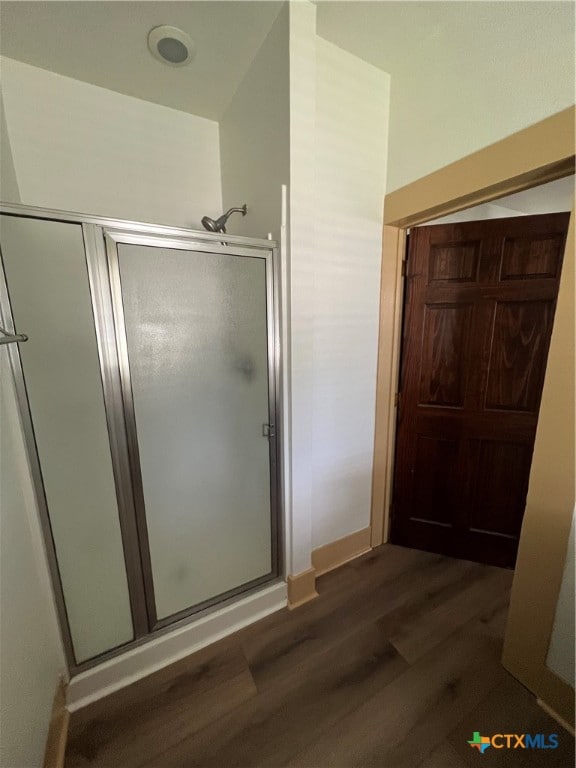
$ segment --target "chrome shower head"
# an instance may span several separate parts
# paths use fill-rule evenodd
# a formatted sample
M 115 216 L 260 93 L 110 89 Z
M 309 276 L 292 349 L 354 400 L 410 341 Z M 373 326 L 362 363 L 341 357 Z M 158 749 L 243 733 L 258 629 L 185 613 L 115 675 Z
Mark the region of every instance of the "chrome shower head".
M 205 229 L 211 232 L 220 233 L 226 233 L 226 223 L 231 214 L 235 212 L 240 212 L 244 217 L 247 212 L 247 206 L 245 203 L 243 206 L 230 209 L 215 220 L 207 216 L 205 216 L 200 220 Z
M 205 229 L 211 232 L 218 232 L 218 226 L 215 220 L 205 215 L 201 220 L 201 222 Z

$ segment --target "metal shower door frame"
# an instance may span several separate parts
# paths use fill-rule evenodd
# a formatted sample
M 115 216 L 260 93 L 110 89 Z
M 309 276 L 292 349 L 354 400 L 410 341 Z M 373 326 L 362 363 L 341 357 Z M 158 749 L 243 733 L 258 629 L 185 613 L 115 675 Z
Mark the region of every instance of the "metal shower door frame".
M 283 526 L 281 501 L 282 497 L 280 400 L 281 364 L 280 341 L 279 252 L 275 241 L 237 236 L 206 233 L 181 228 L 108 218 L 44 208 L 0 202 L 0 214 L 23 218 L 42 219 L 81 225 L 100 367 L 104 400 L 134 632 L 134 639 L 82 662 L 76 662 L 43 481 L 40 462 L 18 345 L 7 345 L 29 461 L 66 658 L 72 677 L 229 604 L 236 598 L 254 593 L 263 585 L 283 581 Z M 144 586 L 147 578 L 143 561 L 139 522 L 140 516 L 134 502 L 129 426 L 125 417 L 124 390 L 130 379 L 121 377 L 122 363 L 118 352 L 114 296 L 114 269 L 118 270 L 117 247 L 119 243 L 148 245 L 239 256 L 263 258 L 266 264 L 269 412 L 273 435 L 269 437 L 272 567 L 269 574 L 160 621 L 155 621 Z M 15 334 L 12 310 L 0 252 L 0 318 L 4 327 Z
M 142 614 L 141 601 L 138 609 L 140 622 L 147 620 L 149 632 L 171 627 L 176 623 L 280 577 L 279 514 L 278 409 L 277 398 L 278 334 L 276 315 L 275 276 L 275 250 L 267 240 L 260 247 L 232 245 L 226 243 L 198 241 L 193 235 L 181 236 L 135 232 L 128 228 L 104 227 L 102 232 L 106 257 L 111 300 L 111 307 L 104 309 L 103 325 L 114 324 L 121 402 L 116 391 L 112 396 L 111 411 L 122 410 L 124 414 L 127 453 L 130 467 L 131 487 L 124 481 L 124 494 L 132 493 L 132 501 L 127 504 L 126 516 L 134 516 L 140 547 L 140 564 L 145 593 L 146 615 Z M 125 325 L 118 247 L 123 244 L 172 249 L 193 252 L 221 254 L 239 258 L 259 258 L 265 261 L 266 280 L 268 383 L 268 404 L 269 422 L 272 432 L 269 441 L 271 538 L 271 571 L 265 575 L 161 619 L 157 617 L 140 460 L 138 438 Z M 132 573 L 137 573 L 138 565 L 132 552 Z M 105 271 L 100 267 L 99 275 Z M 100 252 L 96 258 L 103 258 Z

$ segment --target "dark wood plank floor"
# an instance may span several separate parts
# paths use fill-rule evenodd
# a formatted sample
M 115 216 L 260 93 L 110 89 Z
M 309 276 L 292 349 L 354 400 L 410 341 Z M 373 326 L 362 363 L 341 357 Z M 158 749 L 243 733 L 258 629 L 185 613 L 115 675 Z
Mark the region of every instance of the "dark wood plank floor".
M 480 765 L 563 768 L 574 765 L 574 740 L 538 707 L 533 697 L 501 667 L 500 658 L 512 572 L 389 545 L 385 545 L 318 580 L 319 598 L 295 611 L 282 610 L 196 654 L 72 715 L 65 768 L 245 768 L 290 766 L 297 768 L 376 766 L 383 768 L 466 768 Z M 560 747 L 555 750 L 489 750 L 482 756 L 467 744 L 473 733 L 559 733 Z

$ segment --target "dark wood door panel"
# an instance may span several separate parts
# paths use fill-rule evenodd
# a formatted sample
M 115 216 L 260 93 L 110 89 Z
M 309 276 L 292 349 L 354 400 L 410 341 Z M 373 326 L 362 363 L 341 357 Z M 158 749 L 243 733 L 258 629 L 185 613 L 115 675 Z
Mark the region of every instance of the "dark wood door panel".
M 476 282 L 478 278 L 478 272 L 480 263 L 481 239 L 462 242 L 431 244 L 428 274 L 428 284 L 449 282 L 454 283 Z
M 556 233 L 547 235 L 506 237 L 504 243 L 499 277 L 500 281 L 526 279 L 557 278 L 560 273 L 565 237 L 565 233 Z
M 461 559 L 507 568 L 513 567 L 515 563 L 518 545 L 517 537 L 496 536 L 482 531 L 474 532 L 462 531 L 453 527 L 446 527 L 437 523 L 423 523 L 410 522 L 395 529 L 394 536 L 394 544 L 419 549 Z
M 454 524 L 457 496 L 452 480 L 453 473 L 458 461 L 458 441 L 423 435 L 418 435 L 416 441 L 414 469 L 410 473 L 412 477 L 418 477 L 418 483 L 411 483 L 412 497 L 410 508 L 410 520 L 417 522 L 435 523 L 450 527 Z
M 471 479 L 470 487 L 472 494 L 468 508 L 469 512 L 466 526 L 471 534 L 481 533 L 494 536 L 503 536 L 518 539 L 526 498 L 532 450 L 531 445 L 489 440 L 473 441 L 470 447 L 475 455 L 475 470 Z
M 399 496 L 404 495 L 403 514 L 395 517 L 394 542 L 429 550 L 452 556 L 509 566 L 514 564 L 525 503 L 534 435 L 518 443 L 484 436 L 479 439 L 455 438 L 419 433 L 415 435 L 413 450 L 408 452 L 414 459 L 402 476 L 397 475 Z
M 569 214 L 556 214 L 417 228 L 411 232 L 407 276 L 391 534 L 392 542 L 498 565 L 514 566 L 528 483 L 529 472 Z
M 453 278 L 476 275 L 478 280 L 496 282 L 509 280 L 546 278 L 555 279 L 559 278 L 565 242 L 569 212 L 539 216 L 525 216 L 485 221 L 461 223 L 429 227 L 419 227 L 411 232 L 412 237 L 417 231 L 419 236 L 426 238 L 429 248 L 449 262 L 454 263 L 435 272 L 446 272 Z M 472 252 L 478 256 L 479 264 L 473 264 Z
M 505 413 L 506 418 L 495 418 L 495 412 L 486 411 L 470 412 L 463 413 L 455 409 L 419 408 L 413 419 L 413 431 L 415 435 L 422 434 L 433 436 L 441 436 L 446 439 L 483 439 L 524 442 L 529 443 L 534 440 L 536 425 L 534 415 L 518 412 Z
M 469 303 L 434 304 L 428 303 L 424 305 L 424 315 L 422 327 L 422 349 L 421 358 L 419 403 L 438 406 L 463 407 L 467 376 L 467 359 L 466 350 L 468 349 L 473 305 Z
M 426 286 L 422 297 L 429 303 L 474 303 L 480 299 L 505 301 L 518 299 L 519 293 L 519 284 L 511 281 L 493 282 L 484 281 L 476 284 L 468 284 L 460 283 L 457 288 L 446 283 Z M 555 286 L 552 281 L 539 279 L 521 281 L 521 295 L 524 300 L 554 299 L 556 294 Z
M 546 364 L 548 340 L 551 332 L 554 304 L 552 300 L 541 301 L 500 301 L 495 303 L 493 337 L 491 341 L 485 404 L 486 409 L 525 411 L 536 414 L 539 406 Z

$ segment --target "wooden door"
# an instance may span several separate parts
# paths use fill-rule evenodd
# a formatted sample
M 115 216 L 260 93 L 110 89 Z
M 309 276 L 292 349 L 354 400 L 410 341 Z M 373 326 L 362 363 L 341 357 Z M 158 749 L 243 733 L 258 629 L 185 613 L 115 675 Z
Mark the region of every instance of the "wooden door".
M 510 567 L 514 566 L 526 497 L 533 447 L 569 217 L 565 213 L 421 227 L 411 230 L 408 257 L 391 537 L 395 543 L 477 561 Z

